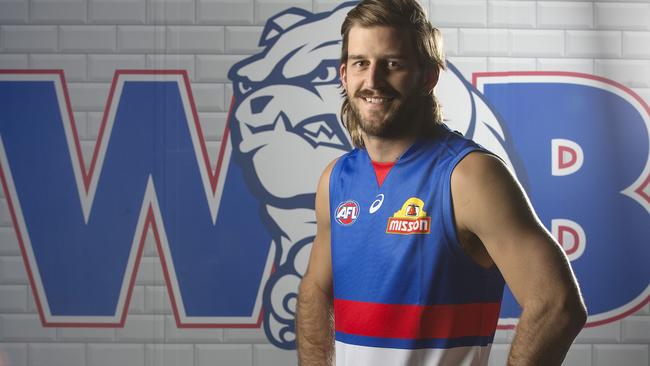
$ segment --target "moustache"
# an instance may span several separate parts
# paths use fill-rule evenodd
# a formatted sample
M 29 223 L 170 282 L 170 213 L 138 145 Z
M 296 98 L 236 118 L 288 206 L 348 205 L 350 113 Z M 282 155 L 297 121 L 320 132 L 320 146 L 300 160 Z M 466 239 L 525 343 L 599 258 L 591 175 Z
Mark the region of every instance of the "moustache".
M 363 89 L 356 92 L 354 96 L 356 97 L 363 98 L 379 97 L 388 98 L 396 98 L 400 96 L 397 91 L 384 88 L 380 88 L 373 91 L 368 89 Z

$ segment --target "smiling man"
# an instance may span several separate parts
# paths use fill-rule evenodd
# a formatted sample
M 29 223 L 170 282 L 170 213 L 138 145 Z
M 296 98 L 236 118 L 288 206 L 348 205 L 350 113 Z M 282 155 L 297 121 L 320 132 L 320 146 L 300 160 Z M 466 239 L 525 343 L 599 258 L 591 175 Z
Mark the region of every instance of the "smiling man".
M 390 365 L 486 365 L 497 324 L 504 283 L 508 284 L 523 310 L 510 351 L 509 365 L 559 365 L 586 319 L 586 312 L 574 275 L 560 246 L 540 223 L 520 185 L 499 158 L 445 126 L 433 90 L 445 64 L 439 32 L 432 26 L 415 0 L 364 0 L 348 13 L 340 31 L 343 36 L 340 75 L 345 94 L 341 115 L 356 148 L 330 164 L 322 175 L 316 195 L 317 230 L 307 271 L 300 285 L 296 320 L 299 363 L 303 365 L 373 366 Z

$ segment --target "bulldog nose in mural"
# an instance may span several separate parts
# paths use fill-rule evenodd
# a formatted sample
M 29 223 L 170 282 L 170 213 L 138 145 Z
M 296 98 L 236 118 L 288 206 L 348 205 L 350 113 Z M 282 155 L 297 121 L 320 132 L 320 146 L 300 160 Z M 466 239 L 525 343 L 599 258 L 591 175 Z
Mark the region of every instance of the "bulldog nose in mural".
M 260 96 L 251 100 L 251 112 L 254 114 L 258 114 L 263 112 L 265 108 L 268 104 L 273 98 L 273 96 Z

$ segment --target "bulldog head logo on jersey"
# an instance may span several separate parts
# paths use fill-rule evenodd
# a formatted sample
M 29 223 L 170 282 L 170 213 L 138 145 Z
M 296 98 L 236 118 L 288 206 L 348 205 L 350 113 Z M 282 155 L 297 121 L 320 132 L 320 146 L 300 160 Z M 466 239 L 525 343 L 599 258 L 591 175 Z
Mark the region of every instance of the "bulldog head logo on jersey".
M 343 3 L 332 11 L 314 14 L 302 9 L 292 8 L 275 15 L 267 21 L 260 40 L 261 52 L 237 63 L 230 69 L 229 76 L 233 83 L 234 99 L 229 122 L 232 134 L 233 158 L 242 168 L 245 181 L 262 206 L 265 219 L 275 247 L 275 270 L 266 284 L 264 299 L 265 316 L 264 325 L 268 338 L 276 345 L 283 348 L 295 348 L 294 316 L 295 302 L 297 286 L 304 271 L 315 230 L 314 221 L 314 195 L 319 176 L 329 162 L 353 148 L 338 115 L 341 103 L 338 69 L 341 43 L 340 27 L 345 15 L 356 3 Z M 495 115 L 473 87 L 452 64 L 448 64 L 450 70 L 442 73 L 436 91 L 443 106 L 447 125 L 473 138 L 509 162 L 504 143 L 507 138 Z M 344 222 L 354 223 L 350 216 L 340 219 Z

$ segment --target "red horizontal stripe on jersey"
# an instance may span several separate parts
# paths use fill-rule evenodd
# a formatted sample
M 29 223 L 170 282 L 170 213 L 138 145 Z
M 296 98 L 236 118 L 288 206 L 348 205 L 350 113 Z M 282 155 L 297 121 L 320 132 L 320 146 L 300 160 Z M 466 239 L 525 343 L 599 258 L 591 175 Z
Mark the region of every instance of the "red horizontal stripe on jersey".
M 500 303 L 485 303 L 430 305 L 388 304 L 335 299 L 334 303 L 336 331 L 356 335 L 389 338 L 419 339 L 426 338 L 453 338 L 471 336 L 490 336 L 494 334 L 499 317 Z

